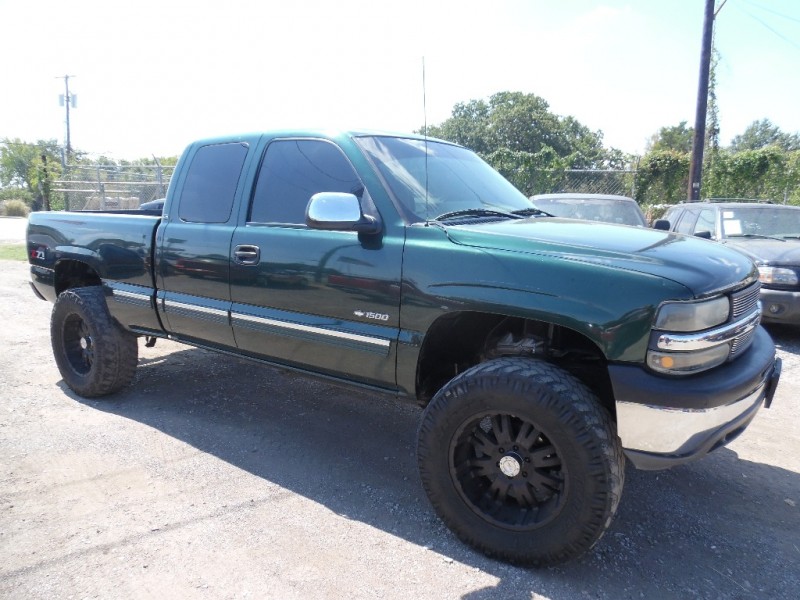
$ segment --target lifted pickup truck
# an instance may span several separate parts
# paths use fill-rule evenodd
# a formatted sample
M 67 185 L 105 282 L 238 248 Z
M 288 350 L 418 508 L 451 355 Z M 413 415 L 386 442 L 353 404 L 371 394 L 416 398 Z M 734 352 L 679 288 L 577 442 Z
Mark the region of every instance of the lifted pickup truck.
M 622 492 L 625 456 L 639 469 L 660 469 L 695 459 L 734 439 L 772 398 L 781 372 L 772 341 L 760 326 L 758 270 L 747 257 L 715 243 L 667 232 L 555 218 L 535 209 L 525 197 L 473 153 L 457 145 L 416 136 L 288 131 L 204 140 L 189 145 L 174 172 L 163 212 L 122 214 L 80 212 L 34 213 L 29 219 L 28 242 L 33 290 L 54 304 L 51 323 L 53 354 L 64 381 L 79 395 L 100 398 L 130 384 L 137 364 L 137 336 L 152 344 L 160 336 L 412 399 L 425 406 L 418 433 L 418 461 L 422 484 L 436 512 L 461 539 L 488 554 L 517 563 L 552 566 L 591 549 L 610 524 Z

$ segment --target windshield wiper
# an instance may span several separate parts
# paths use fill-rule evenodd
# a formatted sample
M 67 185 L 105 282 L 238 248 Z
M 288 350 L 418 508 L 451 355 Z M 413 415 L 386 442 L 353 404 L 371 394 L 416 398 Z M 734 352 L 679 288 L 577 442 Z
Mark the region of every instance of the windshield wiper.
M 526 216 L 541 216 L 554 217 L 554 215 L 540 209 L 532 207 L 528 208 L 511 211 L 515 215 Z
M 770 239 L 783 242 L 787 241 L 783 238 L 769 235 L 758 234 L 752 233 L 744 233 L 742 234 L 729 234 L 727 238 L 736 238 L 740 237 L 751 238 Z
M 444 213 L 434 218 L 433 221 L 442 221 L 460 217 L 475 217 L 494 216 L 517 219 L 522 218 L 516 214 L 495 210 L 479 208 L 470 208 Z

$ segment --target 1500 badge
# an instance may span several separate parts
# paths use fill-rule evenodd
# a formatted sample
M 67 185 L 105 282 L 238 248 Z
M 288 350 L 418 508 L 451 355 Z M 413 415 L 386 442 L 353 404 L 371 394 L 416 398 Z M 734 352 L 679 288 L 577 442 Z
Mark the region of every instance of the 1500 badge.
M 353 314 L 360 318 L 364 318 L 381 321 L 388 321 L 390 315 L 368 311 L 356 310 Z

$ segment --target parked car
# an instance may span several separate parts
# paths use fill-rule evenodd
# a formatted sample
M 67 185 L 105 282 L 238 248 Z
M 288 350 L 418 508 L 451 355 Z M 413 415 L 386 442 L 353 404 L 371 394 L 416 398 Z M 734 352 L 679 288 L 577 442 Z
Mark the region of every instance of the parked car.
M 705 201 L 698 203 L 684 203 L 671 207 L 662 220 L 654 222 L 654 227 L 714 240 L 735 248 L 755 261 L 760 273 L 763 321 L 800 324 L 800 207 L 773 204 L 754 201 Z
M 645 217 L 635 200 L 625 196 L 601 194 L 569 193 L 559 193 L 557 194 L 544 194 L 531 196 L 530 199 L 537 208 L 554 216 L 636 226 L 647 226 Z

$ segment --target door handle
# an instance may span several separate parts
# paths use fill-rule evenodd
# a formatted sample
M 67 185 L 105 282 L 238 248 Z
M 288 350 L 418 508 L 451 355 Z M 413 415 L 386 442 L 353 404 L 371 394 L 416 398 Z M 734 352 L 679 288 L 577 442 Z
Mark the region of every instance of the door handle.
M 260 261 L 260 250 L 258 246 L 252 245 L 239 245 L 235 247 L 233 257 L 235 262 L 242 265 L 257 265 Z

